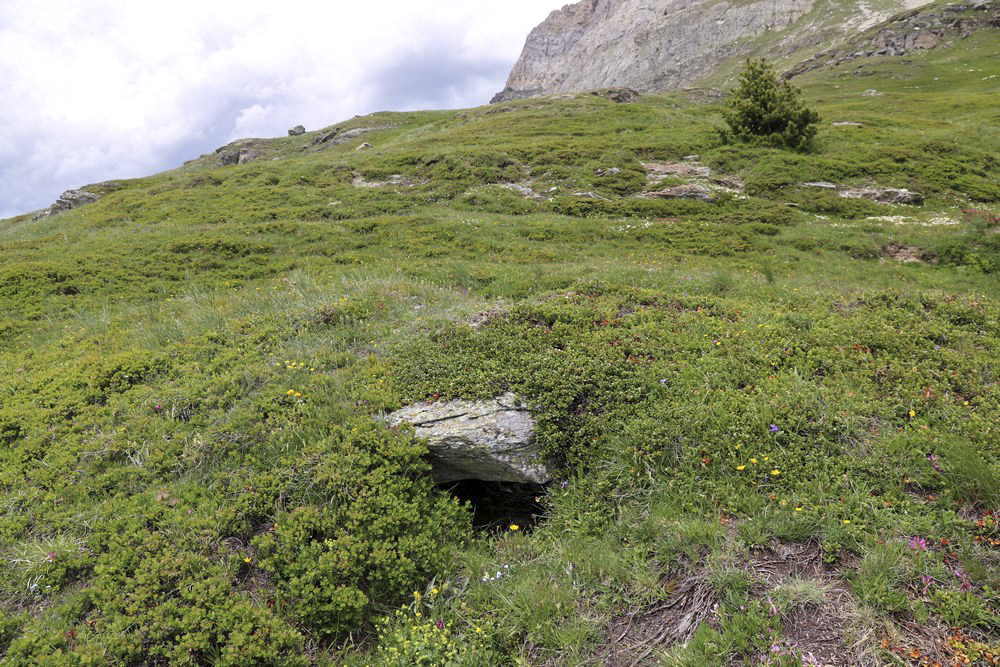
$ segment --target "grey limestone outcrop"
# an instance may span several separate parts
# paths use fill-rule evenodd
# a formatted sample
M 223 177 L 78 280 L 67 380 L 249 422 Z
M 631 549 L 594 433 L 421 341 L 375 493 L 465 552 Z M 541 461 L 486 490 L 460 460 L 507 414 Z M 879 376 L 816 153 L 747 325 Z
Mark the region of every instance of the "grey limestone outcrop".
M 767 54 L 773 58 L 775 50 L 785 57 L 798 52 L 805 58 L 820 49 L 823 41 L 841 34 L 844 38 L 910 7 L 926 4 L 931 0 L 887 0 L 877 12 L 869 3 L 852 0 L 838 0 L 839 13 L 828 12 L 817 20 L 815 9 L 821 8 L 821 0 L 584 0 L 555 11 L 529 34 L 521 56 L 511 71 L 505 89 L 494 97 L 493 103 L 544 94 L 565 93 L 614 88 L 643 92 L 654 92 L 685 87 L 716 71 L 727 60 L 766 53 L 755 51 L 754 40 L 767 35 Z
M 100 195 L 81 189 L 64 191 L 57 200 L 51 206 L 36 213 L 33 217 L 34 221 L 40 219 L 50 216 L 88 204 L 96 202 L 100 199 Z

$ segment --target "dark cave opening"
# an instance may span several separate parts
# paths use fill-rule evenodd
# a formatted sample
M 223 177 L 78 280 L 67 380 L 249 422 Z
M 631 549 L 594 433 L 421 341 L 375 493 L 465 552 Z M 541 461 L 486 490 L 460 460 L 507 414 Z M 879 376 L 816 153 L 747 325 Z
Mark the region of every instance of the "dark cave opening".
M 441 484 L 439 488 L 450 493 L 462 501 L 470 504 L 473 511 L 473 527 L 479 530 L 509 530 L 512 525 L 517 525 L 520 530 L 531 531 L 543 520 L 545 511 L 541 501 L 546 492 L 546 485 L 522 483 L 487 481 L 471 479 Z

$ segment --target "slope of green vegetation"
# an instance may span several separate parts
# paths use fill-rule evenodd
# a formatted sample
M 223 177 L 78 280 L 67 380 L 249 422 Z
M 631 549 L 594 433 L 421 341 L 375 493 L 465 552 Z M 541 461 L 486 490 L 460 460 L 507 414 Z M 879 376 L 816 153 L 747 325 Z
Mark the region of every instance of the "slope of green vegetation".
M 994 664 L 1000 651 L 1000 388 L 1000 233 L 1000 69 L 994 31 L 909 59 L 871 59 L 810 73 L 798 82 L 824 119 L 813 154 L 719 143 L 720 110 L 674 94 L 621 105 L 590 95 L 536 99 L 456 112 L 377 114 L 339 126 L 378 128 L 343 143 L 313 143 L 334 129 L 257 143 L 258 161 L 221 168 L 210 154 L 174 171 L 105 188 L 101 201 L 51 218 L 0 220 L 0 647 L 6 665 L 861 665 Z M 424 444 L 381 423 L 385 412 L 428 397 L 493 397 L 511 390 L 535 406 L 539 441 L 557 472 L 537 527 L 508 522 L 477 531 L 469 507 L 431 483 Z M 652 163 L 679 164 L 692 153 L 713 170 L 714 201 L 638 197 L 692 179 L 674 173 L 651 185 Z M 907 188 L 927 195 L 921 206 L 881 204 L 804 183 Z

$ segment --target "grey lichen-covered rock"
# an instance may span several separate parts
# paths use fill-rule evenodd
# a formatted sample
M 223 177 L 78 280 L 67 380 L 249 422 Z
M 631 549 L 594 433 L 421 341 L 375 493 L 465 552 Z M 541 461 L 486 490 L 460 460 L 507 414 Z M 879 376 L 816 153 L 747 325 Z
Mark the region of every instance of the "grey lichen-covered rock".
M 388 415 L 387 422 L 392 428 L 407 424 L 414 426 L 416 436 L 428 441 L 433 477 L 438 484 L 471 479 L 490 481 L 542 484 L 551 482 L 551 473 L 541 461 L 541 452 L 535 440 L 535 421 L 529 408 L 520 397 L 511 392 L 495 399 L 483 401 L 465 401 L 423 402 L 403 408 Z
M 875 187 L 869 188 L 847 189 L 840 192 L 840 197 L 859 199 L 867 199 L 883 203 L 918 205 L 923 203 L 925 197 L 923 194 L 905 189 L 889 188 L 880 188 Z
M 264 140 L 248 138 L 237 140 L 219 148 L 215 151 L 219 156 L 218 162 L 219 166 L 224 166 L 241 165 L 259 159 L 260 155 L 256 149 L 264 143 Z
M 696 184 L 688 184 L 668 188 L 659 191 L 647 193 L 645 196 L 649 198 L 678 199 L 695 199 L 708 202 L 715 201 L 716 198 L 712 190 L 704 186 Z
M 326 133 L 318 135 L 311 143 L 314 146 L 320 146 L 324 144 L 332 146 L 348 142 L 365 134 L 392 128 L 392 125 L 378 125 L 378 126 L 354 128 L 347 130 L 340 128 L 336 128 Z
M 288 130 L 288 136 L 299 136 L 305 134 L 306 131 L 303 125 L 296 125 L 296 126 Z
M 40 219 L 98 201 L 100 199 L 100 195 L 80 189 L 75 190 L 68 190 L 62 193 L 57 201 L 48 208 L 38 212 L 33 217 L 34 221 Z
M 255 151 L 251 149 L 245 149 L 240 152 L 238 159 L 238 164 L 242 165 L 255 160 L 259 159 L 259 154 Z

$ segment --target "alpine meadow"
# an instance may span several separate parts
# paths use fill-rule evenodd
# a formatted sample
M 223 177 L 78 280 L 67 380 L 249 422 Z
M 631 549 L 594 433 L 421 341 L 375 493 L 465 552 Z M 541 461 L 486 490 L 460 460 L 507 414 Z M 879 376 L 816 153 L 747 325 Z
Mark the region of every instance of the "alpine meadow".
M 772 142 L 725 130 L 741 66 L 770 67 L 740 53 L 708 85 L 660 93 L 615 88 L 534 96 L 458 111 L 382 112 L 284 138 L 241 140 L 161 174 L 84 186 L 86 203 L 0 221 L 0 662 L 6 666 L 411 667 L 1000 666 L 1000 4 L 952 1 L 910 10 L 906 22 L 937 13 L 967 28 L 901 55 L 856 53 L 885 23 L 812 60 L 778 65 L 795 87 L 772 81 L 804 124 Z M 400 408 L 484 405 L 509 395 L 532 425 L 533 465 L 548 476 L 530 483 L 490 477 L 443 478 L 424 426 L 394 419 Z

